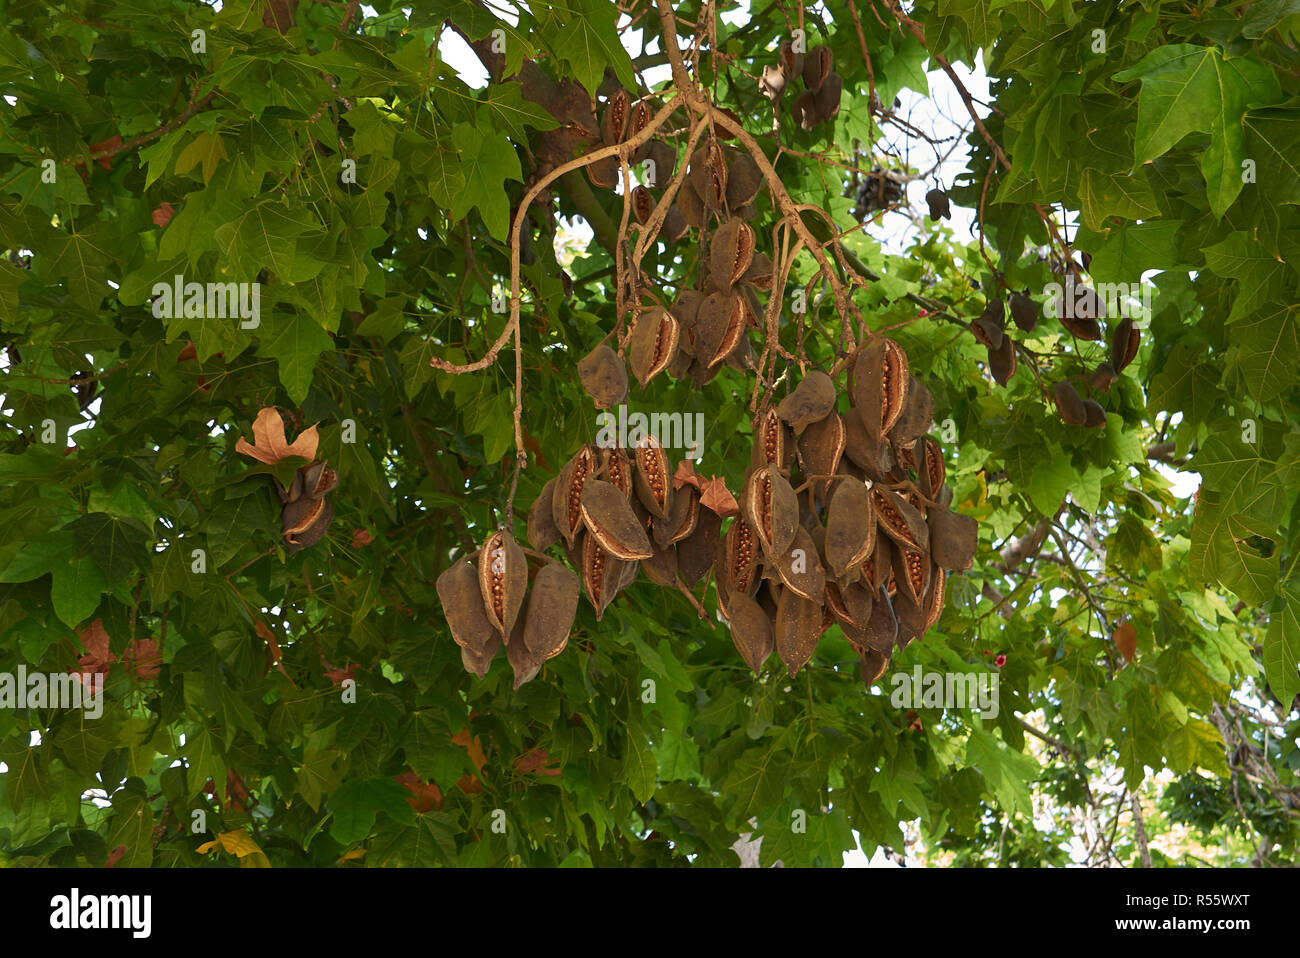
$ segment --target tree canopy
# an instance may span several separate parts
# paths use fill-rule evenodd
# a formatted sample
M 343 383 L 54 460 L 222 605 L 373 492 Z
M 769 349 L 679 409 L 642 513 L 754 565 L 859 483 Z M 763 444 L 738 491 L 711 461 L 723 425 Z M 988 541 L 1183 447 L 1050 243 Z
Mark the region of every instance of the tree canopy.
M 28 697 L 0 710 L 0 851 L 6 863 L 105 866 L 734 865 L 757 838 L 759 864 L 836 866 L 857 845 L 937 863 L 1294 864 L 1300 832 L 1300 275 L 1300 9 L 1297 4 L 1007 0 L 843 0 L 730 3 L 576 0 L 524 7 L 496 0 L 5 2 L 0 56 L 0 672 L 104 679 L 103 714 Z M 607 414 L 674 420 L 686 436 L 620 451 L 595 446 Z M 932 675 L 993 685 L 994 707 L 898 696 L 899 678 Z M 940 85 L 960 111 L 946 127 L 935 108 Z M 968 89 L 973 70 L 988 74 L 988 103 Z

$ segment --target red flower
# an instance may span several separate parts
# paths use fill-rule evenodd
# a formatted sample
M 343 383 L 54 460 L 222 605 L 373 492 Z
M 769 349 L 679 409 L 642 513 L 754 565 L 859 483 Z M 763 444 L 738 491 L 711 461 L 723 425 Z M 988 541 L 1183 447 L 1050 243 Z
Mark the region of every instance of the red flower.
M 1000 654 L 995 658 L 994 663 L 996 667 L 1000 668 L 1004 666 L 1006 662 L 1006 654 Z

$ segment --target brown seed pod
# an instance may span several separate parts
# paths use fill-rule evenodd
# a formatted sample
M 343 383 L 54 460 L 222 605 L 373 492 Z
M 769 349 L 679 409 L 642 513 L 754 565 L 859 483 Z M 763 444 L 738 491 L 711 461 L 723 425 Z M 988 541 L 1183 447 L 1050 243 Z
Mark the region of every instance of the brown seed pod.
M 629 340 L 629 362 L 639 385 L 644 388 L 650 380 L 667 368 L 677 351 L 680 339 L 680 326 L 671 313 L 656 307 L 642 313 L 638 318 Z
M 661 226 L 658 239 L 666 243 L 671 243 L 676 241 L 686 234 L 689 228 L 684 216 L 675 203 L 669 207 Z
M 1018 327 L 1025 332 L 1032 332 L 1037 326 L 1039 313 L 1037 305 L 1027 294 L 1017 292 L 1011 295 L 1009 305 L 1012 317 Z
M 661 549 L 681 541 L 693 533 L 699 521 L 700 507 L 699 492 L 688 485 L 673 490 L 671 497 L 672 507 L 666 519 L 652 519 L 652 534 L 656 545 Z
M 491 534 L 483 543 L 476 562 L 481 597 L 489 622 L 503 636 L 509 637 L 513 629 L 528 586 L 527 560 L 523 550 L 507 532 L 498 531 Z
M 719 550 L 719 540 L 722 518 L 710 509 L 700 507 L 696 525 L 693 531 L 677 544 L 678 569 L 682 579 L 688 588 L 694 587 L 714 564 Z M 683 491 L 678 490 L 678 499 Z
M 705 211 L 702 199 L 691 180 L 684 181 L 676 195 L 676 205 L 681 212 L 685 221 L 689 227 L 700 228 L 704 225 Z
M 865 644 L 868 648 L 883 654 L 890 653 L 899 635 L 898 623 L 892 603 L 884 590 L 878 590 L 873 596 L 871 615 L 863 629 Z
M 742 516 L 736 516 L 729 528 L 717 556 L 722 565 L 718 579 L 729 592 L 751 595 L 757 587 L 759 578 L 757 574 L 759 544 L 753 528 Z
M 1105 425 L 1106 419 L 1106 414 L 1104 408 L 1095 400 L 1086 398 L 1083 402 L 1085 417 L 1084 425 L 1088 427 L 1097 428 Z
M 926 599 L 928 592 L 918 601 L 914 601 L 907 588 L 900 588 L 893 600 L 893 607 L 898 623 L 898 633 L 896 640 L 898 648 L 903 649 L 915 639 L 924 634 L 929 611 Z M 903 581 L 901 574 L 898 580 Z
M 627 134 L 629 138 L 640 133 L 649 125 L 654 113 L 654 109 L 648 100 L 641 99 L 631 108 L 631 116 L 628 127 Z
M 480 679 L 485 678 L 491 664 L 502 644 L 501 636 L 493 630 L 489 639 L 479 650 L 465 645 L 460 648 L 462 663 L 467 672 L 477 675 Z
M 870 556 L 861 564 L 862 581 L 875 593 L 886 585 L 892 572 L 893 553 L 895 549 L 891 539 L 887 536 L 877 535 L 875 548 Z
M 1094 341 L 1102 339 L 1102 329 L 1097 320 L 1083 317 L 1060 316 L 1060 323 L 1073 335 L 1082 340 Z
M 763 664 L 774 650 L 773 625 L 767 614 L 755 599 L 745 594 L 728 593 L 723 611 L 729 621 L 733 642 L 744 660 L 754 673 L 758 674 Z
M 528 540 L 533 549 L 542 553 L 562 537 L 554 520 L 553 505 L 554 491 L 559 477 L 553 477 L 544 486 L 530 508 L 528 517 L 527 534 Z
M 634 484 L 638 498 L 651 515 L 657 518 L 666 518 L 671 511 L 672 499 L 672 468 L 665 451 L 653 437 L 644 437 L 634 451 L 636 467 Z
M 583 486 L 580 497 L 580 507 L 583 524 L 602 549 L 617 558 L 629 561 L 652 557 L 653 553 L 645 527 L 638 519 L 628 499 L 613 484 L 597 479 L 588 479 Z
M 675 303 L 670 307 L 670 311 L 679 324 L 680 331 L 678 349 L 688 355 L 695 355 L 695 331 L 700 307 L 705 298 L 699 291 L 691 289 L 682 292 Z
M 860 416 L 854 412 L 844 418 L 846 444 L 845 453 L 849 461 L 857 466 L 873 481 L 883 481 L 892 464 L 888 446 L 884 441 L 874 439 L 869 436 Z
M 896 580 L 900 586 L 900 595 L 906 596 L 909 602 L 919 607 L 929 585 L 930 559 L 928 548 L 923 551 L 902 547 L 894 551 L 894 571 Z
M 602 142 L 607 146 L 612 146 L 622 142 L 626 135 L 630 109 L 629 97 L 626 91 L 620 87 L 609 99 L 601 119 L 600 130 Z
M 459 646 L 479 652 L 485 650 L 493 637 L 499 637 L 487 615 L 479 588 L 477 571 L 468 557 L 462 557 L 440 575 L 436 582 L 436 588 L 452 637 Z
M 1101 392 L 1108 391 L 1118 378 L 1115 368 L 1108 362 L 1102 361 L 1089 377 L 1089 384 L 1092 389 Z
M 756 416 L 754 423 L 755 440 L 751 451 L 751 466 L 760 468 L 769 464 L 775 464 L 783 471 L 788 470 L 793 456 L 788 428 L 782 423 L 775 409 L 769 406 Z
M 797 529 L 791 545 L 786 551 L 773 556 L 772 566 L 787 590 L 795 593 L 820 605 L 824 598 L 826 579 L 816 546 L 808 530 L 802 526 Z
M 805 131 L 811 131 L 819 119 L 816 102 L 816 96 L 811 91 L 805 90 L 796 97 L 792 106 L 792 115 L 796 123 Z
M 889 439 L 896 445 L 907 445 L 931 430 L 934 413 L 934 398 L 930 391 L 917 377 L 909 374 L 909 383 L 902 411 L 888 432 Z
M 678 562 L 676 548 L 670 545 L 668 547 L 657 549 L 652 557 L 640 561 L 640 569 L 653 584 L 663 587 L 675 587 Z
M 704 364 L 706 369 L 712 369 L 722 363 L 739 344 L 745 330 L 745 314 L 742 297 L 734 291 L 716 292 L 707 297 L 701 305 L 696 328 L 696 355 Z
M 929 548 L 933 562 L 943 569 L 954 571 L 963 571 L 971 567 L 978 543 L 978 523 L 975 518 L 933 506 L 926 517 L 929 530 Z
M 795 51 L 794 46 L 791 42 L 787 41 L 781 44 L 778 50 L 777 62 L 788 84 L 802 75 L 805 59 L 804 54 Z
M 946 588 L 946 578 L 939 566 L 933 566 L 931 570 L 930 585 L 923 602 L 923 607 L 926 611 L 926 618 L 922 634 L 939 622 L 944 607 Z
M 828 565 L 832 573 L 841 578 L 849 574 L 854 567 L 859 565 L 875 550 L 876 522 L 871 493 L 864 484 L 852 479 L 845 479 L 837 482 L 831 494 L 827 514 L 825 552 Z
M 831 72 L 833 65 L 833 53 L 827 45 L 821 44 L 809 51 L 805 57 L 802 74 L 806 87 L 814 92 L 819 91 Z
M 925 551 L 929 536 L 929 531 L 919 510 L 895 491 L 876 485 L 870 491 L 872 503 L 877 521 L 883 531 L 898 544 L 917 551 Z
M 883 675 L 888 668 L 890 657 L 888 653 L 881 653 L 873 649 L 867 649 L 862 653 L 859 668 L 860 675 L 865 685 L 869 687 L 875 684 Z
M 1132 318 L 1125 317 L 1116 327 L 1112 335 L 1111 354 L 1111 363 L 1117 375 L 1135 358 L 1140 343 L 1141 335 L 1139 330 L 1135 328 Z
M 539 570 L 533 581 L 528 600 L 527 608 L 523 614 L 524 625 L 523 640 L 529 650 L 543 661 L 558 655 L 564 649 L 574 622 L 580 591 L 579 577 L 559 562 L 549 562 Z
M 840 587 L 840 594 L 843 607 L 850 619 L 850 624 L 856 629 L 861 630 L 865 628 L 871 617 L 874 605 L 874 593 L 868 586 L 855 582 Z
M 786 76 L 780 65 L 769 64 L 764 67 L 759 83 L 759 91 L 774 104 L 780 99 L 786 86 Z
M 977 340 L 991 350 L 1000 349 L 1004 336 L 1005 308 L 1000 296 L 988 301 L 982 314 L 971 323 L 971 329 Z
M 601 547 L 594 536 L 587 535 L 583 537 L 580 567 L 584 588 L 595 611 L 597 621 L 600 621 L 606 607 L 621 586 L 621 580 L 624 573 L 624 564 Z
M 836 116 L 839 111 L 842 97 L 843 79 L 837 72 L 831 71 L 815 95 L 814 100 L 817 122 L 823 122 Z
M 741 153 L 736 155 L 729 166 L 726 198 L 728 208 L 734 212 L 752 203 L 755 199 L 763 183 L 763 177 L 756 163 L 748 154 Z
M 715 143 L 702 146 L 692 155 L 687 175 L 706 210 L 716 211 L 722 209 L 725 202 L 727 183 L 727 171 L 725 159 L 721 145 Z
M 672 178 L 676 163 L 676 150 L 671 144 L 655 138 L 645 143 L 643 155 L 638 155 L 635 161 L 641 165 L 641 176 L 646 186 L 652 189 L 665 188 Z M 682 188 L 686 188 L 685 182 Z
M 918 449 L 918 486 L 923 496 L 931 501 L 936 501 L 939 493 L 946 480 L 946 465 L 941 447 L 937 441 L 927 436 L 921 439 Z
M 508 660 L 514 674 L 514 688 L 517 689 L 537 676 L 546 660 L 529 648 L 524 637 L 526 619 L 534 597 L 530 595 L 527 600 L 508 643 L 506 647 Z
M 935 221 L 951 218 L 951 205 L 948 196 L 944 190 L 936 187 L 927 192 L 925 199 L 928 206 L 928 216 Z
M 793 541 L 799 522 L 799 501 L 791 486 L 775 465 L 769 465 L 761 469 L 751 470 L 747 478 L 742 495 L 741 510 L 753 526 L 763 553 L 773 557 L 785 552 Z
M 633 487 L 633 464 L 626 452 L 618 448 L 600 448 L 598 455 L 598 466 L 595 476 L 615 486 L 627 498 L 631 498 Z
M 774 642 L 776 651 L 792 677 L 809 661 L 823 632 L 823 610 L 820 602 L 811 600 L 789 589 L 785 589 L 777 604 L 774 627 Z
M 1014 343 L 1010 336 L 1004 335 L 1000 347 L 995 350 L 989 350 L 988 359 L 991 374 L 994 380 L 1004 388 L 1016 371 L 1017 359 Z
M 598 409 L 605 409 L 620 403 L 627 397 L 628 387 L 626 366 L 615 351 L 608 346 L 600 344 L 578 363 L 577 370 L 582 386 L 591 397 Z
M 602 188 L 611 189 L 615 188 L 618 182 L 620 174 L 620 165 L 617 157 L 612 156 L 592 162 L 585 167 L 589 178 L 594 185 Z
M 748 328 L 759 329 L 764 317 L 764 311 L 752 286 L 747 283 L 743 283 L 737 287 L 743 306 L 745 318 L 745 324 Z
M 853 394 L 855 407 L 869 436 L 877 442 L 888 434 L 902 412 L 911 378 L 906 352 L 895 341 L 880 336 L 860 352 L 854 366 L 854 387 Z
M 763 253 L 755 253 L 749 268 L 741 279 L 755 288 L 764 291 L 770 290 L 773 282 L 773 265 L 770 257 Z
M 753 229 L 739 218 L 726 221 L 713 235 L 710 244 L 710 273 L 720 285 L 728 287 L 735 284 L 750 267 L 754 253 L 755 237 Z
M 831 411 L 825 418 L 808 426 L 798 440 L 798 448 L 806 477 L 831 476 L 837 472 L 846 448 L 847 437 L 844 419 L 836 411 Z M 814 480 L 814 492 L 818 499 L 825 501 L 830 487 L 831 479 Z
M 828 374 L 819 370 L 809 370 L 794 390 L 784 398 L 777 408 L 777 414 L 784 421 L 790 424 L 797 436 L 809 425 L 822 420 L 834 409 L 836 398 L 835 384 Z
M 639 224 L 643 225 L 647 223 L 653 213 L 656 203 L 654 196 L 646 186 L 638 185 L 633 188 L 631 196 L 631 208 L 634 216 Z
M 595 447 L 585 444 L 565 466 L 557 478 L 552 495 L 552 512 L 553 520 L 568 546 L 574 548 L 575 539 L 582 527 L 580 496 L 585 482 L 597 471 L 597 459 Z
M 1053 388 L 1053 394 L 1058 412 L 1063 420 L 1069 425 L 1082 425 L 1086 422 L 1087 414 L 1082 399 L 1072 385 L 1064 379 L 1056 383 Z
M 334 516 L 334 510 L 328 496 L 315 497 L 306 496 L 282 505 L 282 536 L 288 554 L 292 555 L 319 542 L 324 536 Z

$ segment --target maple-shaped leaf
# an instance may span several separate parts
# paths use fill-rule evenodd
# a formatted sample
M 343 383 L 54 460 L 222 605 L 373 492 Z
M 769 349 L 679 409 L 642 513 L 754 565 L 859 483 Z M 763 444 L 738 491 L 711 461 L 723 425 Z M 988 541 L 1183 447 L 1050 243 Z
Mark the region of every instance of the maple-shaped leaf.
M 1131 622 L 1125 622 L 1115 629 L 1112 636 L 1116 646 L 1128 663 L 1132 663 L 1135 657 L 1137 637 L 1135 628 Z
M 443 799 L 441 791 L 435 783 L 431 782 L 427 783 L 421 782 L 416 774 L 412 770 L 395 777 L 395 781 L 404 786 L 414 796 L 407 801 L 418 814 L 423 814 L 431 810 L 440 809 Z
M 73 674 L 85 687 L 90 688 L 91 675 L 108 673 L 111 663 L 118 661 L 109 648 L 109 637 L 102 624 L 102 620 L 97 619 L 78 633 L 86 653 L 78 658 L 79 670 Z
M 703 481 L 700 487 L 700 500 L 701 504 L 723 518 L 738 515 L 740 510 L 737 501 L 727 488 L 723 477 L 717 477 Z
M 245 867 L 270 867 L 270 863 L 265 854 L 248 833 L 243 828 L 219 834 L 215 840 L 199 846 L 197 852 L 201 854 L 207 854 L 219 848 L 231 854 L 238 856 Z
M 336 668 L 325 673 L 325 677 L 329 678 L 336 687 L 341 686 L 344 682 L 353 678 L 355 672 L 359 666 L 358 664 L 353 664 L 343 668 Z
M 149 638 L 132 641 L 125 650 L 122 661 L 130 675 L 142 680 L 151 680 L 158 676 L 162 660 L 162 655 L 156 640 Z
M 693 461 L 688 458 L 683 458 L 678 464 L 673 475 L 673 485 L 675 490 L 690 485 L 698 491 L 705 480 L 695 471 Z
M 315 424 L 302 431 L 291 445 L 286 440 L 283 420 L 275 407 L 262 407 L 253 425 L 254 444 L 250 444 L 241 437 L 237 439 L 235 451 L 272 466 L 290 456 L 299 456 L 310 461 L 315 459 L 319 438 Z
M 551 776 L 560 775 L 563 769 L 557 768 L 544 768 L 549 759 L 547 751 L 539 748 L 526 753 L 515 760 L 514 765 L 517 772 L 522 775 L 537 771 L 541 774 Z

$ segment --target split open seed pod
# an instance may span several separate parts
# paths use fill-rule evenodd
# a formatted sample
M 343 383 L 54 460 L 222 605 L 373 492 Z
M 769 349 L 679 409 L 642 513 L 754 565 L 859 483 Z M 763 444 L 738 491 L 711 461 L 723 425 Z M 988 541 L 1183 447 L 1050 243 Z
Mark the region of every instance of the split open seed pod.
M 508 639 L 513 629 L 527 589 L 528 579 L 526 555 L 508 532 L 498 531 L 488 536 L 480 549 L 476 563 L 481 596 L 488 619 L 494 629 Z

